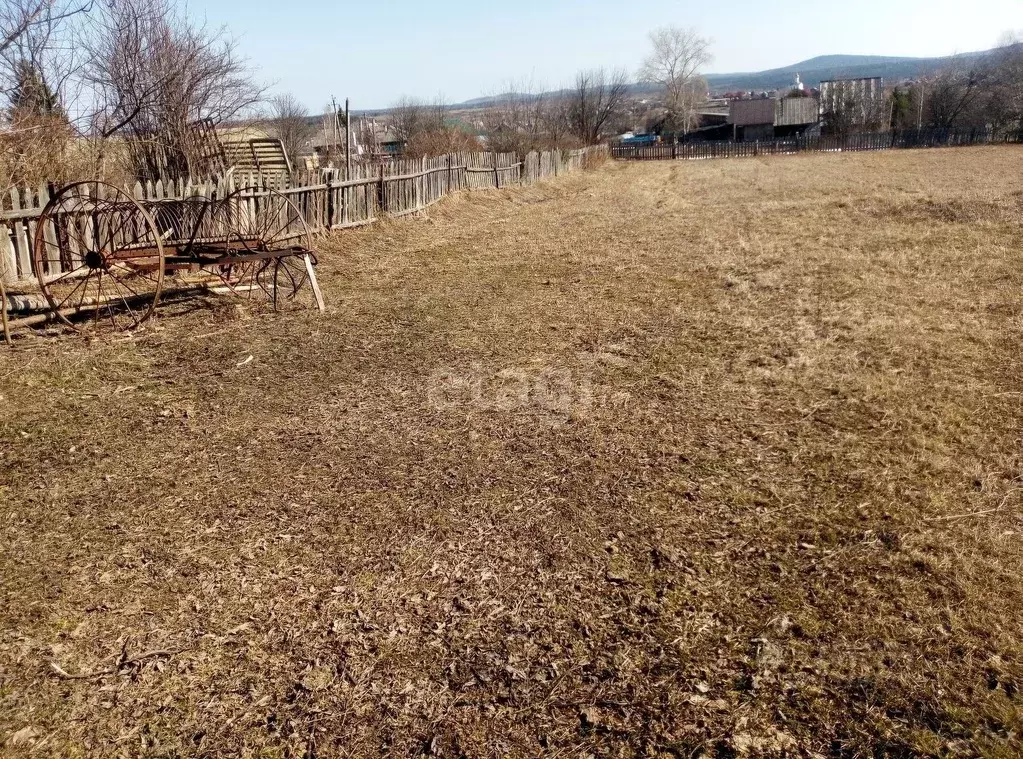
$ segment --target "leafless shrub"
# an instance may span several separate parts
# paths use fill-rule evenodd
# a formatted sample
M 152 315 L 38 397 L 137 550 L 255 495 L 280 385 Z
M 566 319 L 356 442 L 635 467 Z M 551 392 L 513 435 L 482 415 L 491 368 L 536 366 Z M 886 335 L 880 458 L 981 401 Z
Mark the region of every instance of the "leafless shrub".
M 420 157 L 469 150 L 479 150 L 482 146 L 476 135 L 457 125 L 449 124 L 447 118 L 447 108 L 439 99 L 431 103 L 424 101 L 405 97 L 393 106 L 391 112 L 391 128 L 396 138 L 404 144 L 404 154 L 409 157 Z
M 546 87 L 527 82 L 510 83 L 504 94 L 494 97 L 485 109 L 483 123 L 487 133 L 489 146 L 497 152 L 514 152 L 521 155 L 534 150 L 552 147 L 554 141 L 547 132 L 548 122 L 548 110 L 554 106 L 557 96 L 546 91 Z
M 577 147 L 582 143 L 573 133 L 571 106 L 574 101 L 562 91 L 550 91 L 545 87 L 532 84 L 512 86 L 507 93 L 494 99 L 487 108 L 484 115 L 484 123 L 487 133 L 489 146 L 497 152 L 513 152 L 522 155 L 534 151 Z
M 482 150 L 484 146 L 477 136 L 456 127 L 446 126 L 443 128 L 418 134 L 406 145 L 405 155 L 413 158 L 444 155 L 450 153 Z
M 0 205 L 7 207 L 7 194 L 12 187 L 37 187 L 48 182 L 61 183 L 92 177 L 93 159 L 92 144 L 85 140 L 78 139 L 71 124 L 64 117 L 44 115 L 20 115 L 14 124 L 0 136 Z

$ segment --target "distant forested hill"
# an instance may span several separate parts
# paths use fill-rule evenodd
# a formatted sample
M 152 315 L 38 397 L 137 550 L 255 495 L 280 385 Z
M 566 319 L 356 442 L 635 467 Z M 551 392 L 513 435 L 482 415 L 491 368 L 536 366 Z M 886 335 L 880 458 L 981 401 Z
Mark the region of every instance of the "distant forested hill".
M 814 58 L 781 68 L 758 72 L 721 74 L 711 74 L 706 77 L 712 90 L 767 90 L 783 88 L 792 84 L 796 73 L 800 74 L 802 81 L 809 86 L 816 87 L 820 81 L 842 78 L 883 77 L 891 81 L 898 81 L 930 73 L 951 63 L 954 58 L 920 58 L 844 55 L 829 55 Z M 975 52 L 956 56 L 962 60 L 970 60 L 982 57 L 985 53 Z

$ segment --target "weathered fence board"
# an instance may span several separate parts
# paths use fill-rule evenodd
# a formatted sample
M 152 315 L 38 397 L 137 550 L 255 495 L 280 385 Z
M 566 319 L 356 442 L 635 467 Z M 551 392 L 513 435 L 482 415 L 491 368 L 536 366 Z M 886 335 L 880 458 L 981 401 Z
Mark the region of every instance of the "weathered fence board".
M 275 189 L 292 199 L 313 231 L 341 229 L 372 223 L 383 215 L 396 216 L 419 213 L 452 192 L 522 186 L 582 168 L 608 155 L 606 145 L 579 150 L 531 153 L 523 157 L 510 153 L 460 153 L 431 158 L 397 160 L 381 164 L 354 165 L 349 176 L 342 168 L 293 174 L 282 183 L 280 173 L 231 172 L 219 177 L 138 182 L 129 191 L 136 198 L 158 208 L 167 203 L 180 215 L 182 200 L 201 198 L 223 198 L 237 189 L 245 189 L 237 205 L 237 214 L 254 218 L 257 205 L 267 189 Z M 0 211 L 0 278 L 12 284 L 33 279 L 32 254 L 38 217 L 50 198 L 48 186 L 33 189 L 13 189 Z M 201 236 L 217 237 L 216 218 L 206 221 Z M 44 229 L 44 235 L 53 236 L 53 228 Z

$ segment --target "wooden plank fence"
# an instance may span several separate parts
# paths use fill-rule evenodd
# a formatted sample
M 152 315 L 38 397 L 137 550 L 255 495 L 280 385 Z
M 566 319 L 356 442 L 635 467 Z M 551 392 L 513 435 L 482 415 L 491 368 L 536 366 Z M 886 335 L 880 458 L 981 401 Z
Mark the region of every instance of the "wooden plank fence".
M 668 143 L 637 145 L 618 144 L 611 146 L 610 153 L 613 158 L 621 160 L 699 160 L 807 153 L 876 151 L 883 150 L 1023 143 L 1023 132 L 994 133 L 984 130 L 929 129 L 856 134 L 840 137 L 811 136 L 762 142 L 745 142 L 713 141 L 672 144 Z
M 205 180 L 138 182 L 129 191 L 144 204 L 158 204 L 197 198 L 223 198 L 237 189 L 251 188 L 240 201 L 256 207 L 261 189 L 272 188 L 290 197 L 315 232 L 368 225 L 383 216 L 397 217 L 421 212 L 454 191 L 498 189 L 523 186 L 585 168 L 608 157 L 607 145 L 589 148 L 518 155 L 509 153 L 458 153 L 433 158 L 411 159 L 353 166 L 350 177 L 342 169 L 292 174 L 286 186 L 281 186 L 278 172 L 269 178 L 253 172 L 230 172 L 226 176 Z M 12 285 L 33 281 L 32 248 L 39 216 L 50 198 L 51 188 L 46 185 L 36 188 L 13 188 L 0 209 L 0 279 Z M 203 235 L 216 236 L 216 230 L 203 230 Z

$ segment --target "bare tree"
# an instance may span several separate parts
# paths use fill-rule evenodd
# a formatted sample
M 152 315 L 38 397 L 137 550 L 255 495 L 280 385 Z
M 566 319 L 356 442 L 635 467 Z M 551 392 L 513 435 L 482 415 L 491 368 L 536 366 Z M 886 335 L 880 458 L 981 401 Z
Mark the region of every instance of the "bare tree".
M 391 107 L 391 127 L 397 139 L 407 144 L 423 134 L 442 129 L 445 121 L 445 110 L 442 104 L 438 102 L 430 103 L 415 98 L 403 97 Z
M 823 128 L 827 134 L 844 137 L 859 132 L 874 132 L 885 128 L 892 115 L 892 101 L 881 91 L 873 93 L 860 88 L 842 89 L 825 99 L 821 120 Z
M 982 97 L 985 72 L 974 66 L 966 66 L 957 62 L 924 82 L 925 93 L 924 106 L 928 123 L 937 128 L 949 128 L 967 125 Z
M 269 102 L 269 128 L 281 142 L 293 164 L 299 156 L 305 153 L 310 141 L 316 132 L 316 126 L 310 119 L 309 110 L 290 93 L 285 93 L 271 98 Z
M 484 112 L 483 121 L 491 148 L 500 152 L 514 152 L 522 154 L 552 146 L 557 142 L 548 132 L 548 113 L 555 97 L 546 91 L 546 87 L 530 82 L 511 83 L 505 93 L 492 98 Z
M 59 92 L 68 78 L 78 69 L 80 62 L 73 40 L 76 29 L 73 23 L 90 10 L 91 0 L 6 0 L 0 7 L 0 86 L 9 99 L 16 89 L 22 90 L 28 73 L 40 89 L 45 89 L 56 103 L 60 99 Z
M 530 83 L 513 86 L 508 93 L 494 99 L 487 109 L 483 119 L 490 146 L 497 151 L 524 154 L 532 151 L 575 146 L 579 143 L 573 134 L 572 110 L 576 99 L 562 91 L 550 91 L 544 86 Z
M 141 177 L 180 176 L 205 170 L 201 160 L 204 146 L 196 142 L 195 122 L 204 120 L 214 126 L 224 124 L 258 103 L 264 90 L 253 81 L 246 61 L 239 56 L 235 43 L 223 29 L 213 30 L 191 24 L 173 4 L 173 0 L 97 0 L 100 4 L 87 41 L 89 58 L 86 73 L 96 107 L 92 122 L 95 132 L 103 138 L 118 134 L 123 137 L 135 172 Z
M 26 52 L 26 48 L 41 37 L 50 38 L 55 30 L 70 18 L 88 11 L 93 4 L 87 0 L 83 2 L 66 2 L 66 0 L 5 0 L 0 7 L 0 56 L 6 60 L 23 58 Z M 39 52 L 42 48 L 36 47 L 31 52 Z
M 556 148 L 575 147 L 573 138 L 571 114 L 573 99 L 559 93 L 546 97 L 539 115 L 547 147 Z
M 88 10 L 88 5 L 71 0 L 6 0 L 0 7 L 0 91 L 7 107 L 1 112 L 5 127 L 0 140 L 0 189 L 5 190 L 14 185 L 35 185 L 45 180 L 61 181 L 78 177 L 81 161 L 72 160 L 70 148 L 76 132 L 67 117 L 62 90 L 66 81 L 76 69 L 77 63 L 74 46 L 70 44 L 75 24 Z
M 641 67 L 639 77 L 641 81 L 659 85 L 665 92 L 666 118 L 665 125 L 669 130 L 687 132 L 693 128 L 696 122 L 696 107 L 705 98 L 706 84 L 699 73 L 702 68 L 711 62 L 710 41 L 702 37 L 693 29 L 687 29 L 675 26 L 668 26 L 653 31 L 650 35 L 652 50 Z
M 1004 132 L 1023 128 L 1023 34 L 1010 34 L 1004 36 L 998 49 L 990 56 L 987 74 L 985 78 L 982 111 L 985 122 L 996 132 Z
M 569 118 L 573 132 L 583 144 L 592 145 L 599 143 L 611 121 L 622 112 L 626 102 L 628 92 L 627 73 L 619 68 L 608 73 L 604 68 L 578 73 L 570 98 Z
M 6 54 L 8 50 L 24 37 L 32 26 L 38 24 L 41 17 L 45 14 L 51 3 L 46 0 L 25 0 L 21 2 L 6 2 L 0 9 L 0 54 Z
M 959 59 L 919 83 L 916 107 L 921 120 L 932 126 L 942 128 L 975 128 L 990 129 L 997 134 L 1023 129 L 1023 33 L 1007 33 L 1002 39 L 998 48 L 979 59 Z

